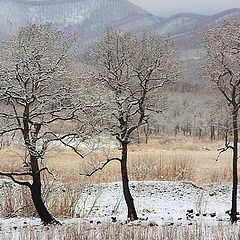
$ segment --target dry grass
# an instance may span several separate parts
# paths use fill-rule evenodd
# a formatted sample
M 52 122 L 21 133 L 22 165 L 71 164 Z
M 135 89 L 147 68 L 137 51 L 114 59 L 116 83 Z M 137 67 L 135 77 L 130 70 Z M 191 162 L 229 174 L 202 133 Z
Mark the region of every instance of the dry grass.
M 131 180 L 158 180 L 189 181 L 197 183 L 212 183 L 227 182 L 231 181 L 231 153 L 230 151 L 223 154 L 218 161 L 216 161 L 217 149 L 222 146 L 223 142 L 219 141 L 212 142 L 205 140 L 197 140 L 189 138 L 183 138 L 178 139 L 167 137 L 153 137 L 148 144 L 131 145 L 129 151 L 129 172 Z M 46 161 L 50 168 L 65 180 L 68 181 L 79 181 L 78 172 L 91 171 L 92 167 L 91 164 L 98 166 L 100 161 L 105 159 L 105 154 L 92 155 L 91 157 L 85 159 L 81 159 L 77 157 L 72 153 L 68 151 L 55 151 L 48 154 Z M 121 179 L 120 175 L 119 162 L 112 162 L 102 171 L 97 173 L 89 178 L 85 178 L 84 181 L 97 182 L 107 182 L 118 181 Z M 113 156 L 119 156 L 120 152 L 116 151 L 111 153 Z
M 86 186 L 85 184 L 80 182 L 74 183 L 62 183 L 58 181 L 54 181 L 50 180 L 48 176 L 44 173 L 43 183 L 43 198 L 46 205 L 49 211 L 55 216 L 59 218 L 71 218 L 76 217 L 76 207 L 79 202 L 83 190 Z M 16 216 L 25 217 L 37 217 L 38 215 L 32 201 L 30 191 L 28 188 L 13 184 L 10 180 L 9 182 L 5 182 L 0 186 L 2 198 L 0 204 L 0 217 L 5 218 L 18 217 Z
M 202 240 L 239 240 L 239 227 L 235 225 L 223 225 L 223 224 L 215 226 L 197 225 L 190 226 L 186 225 L 182 226 L 160 227 L 154 226 L 155 227 L 143 226 L 112 224 L 105 224 L 98 226 L 91 226 L 87 224 L 80 224 L 67 225 L 60 227 L 35 227 L 19 230 L 12 232 L 0 233 L 0 237 L 6 240 L 15 239 L 16 233 L 20 240 L 37 240 L 35 239 L 48 240 L 50 239 L 55 240 L 86 240 L 84 239 L 92 240 L 96 239 L 101 240 L 150 240 L 154 239 L 163 240 L 195 240 L 193 239 Z
M 0 217 L 10 218 L 12 217 L 21 216 L 25 217 L 30 216 L 36 216 L 34 207 L 33 206 L 29 189 L 25 188 L 12 184 L 12 182 L 3 182 L 5 183 L 1 185 L 1 193 L 3 197 L 1 198 L 0 207 Z
M 222 146 L 222 141 L 215 141 L 199 140 L 181 137 L 177 139 L 164 136 L 151 138 L 149 144 L 130 145 L 129 152 L 129 172 L 131 180 L 168 180 L 188 182 L 192 182 L 198 185 L 217 183 L 231 181 L 231 152 L 224 153 L 217 163 L 215 159 L 217 154 L 216 149 Z M 104 152 L 100 152 L 90 155 L 85 159 L 81 159 L 69 150 L 55 149 L 47 153 L 45 161 L 59 181 L 52 181 L 52 177 L 48 176 L 45 182 L 45 173 L 44 176 L 44 191 L 43 193 L 46 204 L 55 217 L 74 217 L 74 209 L 81 196 L 82 187 L 87 183 L 119 181 L 121 178 L 119 173 L 120 171 L 118 162 L 113 162 L 106 167 L 103 171 L 97 173 L 90 178 L 79 176 L 79 172 L 91 169 L 92 164 L 98 165 L 101 160 L 105 158 L 108 154 Z M 185 240 L 196 239 L 200 240 L 209 239 L 231 240 L 239 239 L 238 233 L 239 229 L 235 226 L 223 225 L 209 227 L 196 225 L 196 226 L 151 227 L 147 226 L 110 225 L 102 225 L 97 227 L 73 224 L 64 226 L 60 228 L 55 227 L 42 231 L 37 228 L 21 230 L 19 239 L 39 239 L 39 232 L 41 232 L 41 239 L 118 239 L 167 239 L 172 239 Z M 15 186 L 18 190 L 9 185 L 5 190 L 1 188 L 1 192 L 6 196 L 0 206 L 1 215 L 11 217 L 15 215 L 22 216 L 35 216 L 34 209 L 30 201 L 30 197 L 28 189 Z M 1 171 L 10 171 L 23 170 L 22 163 L 25 154 L 20 150 L 12 149 L 5 149 L 0 151 Z M 2 233 L 2 239 L 12 239 L 12 233 Z M 119 157 L 119 151 L 116 149 L 112 149 L 111 154 Z M 203 200 L 199 198 L 199 209 Z
M 129 152 L 129 172 L 131 180 L 166 180 L 189 181 L 197 183 L 210 183 L 231 181 L 231 152 L 224 153 L 217 162 L 216 159 L 217 153 L 217 149 L 222 146 L 223 142 L 219 141 L 200 140 L 182 137 L 178 138 L 161 136 L 151 138 L 149 144 L 140 144 L 130 145 Z M 107 157 L 108 153 L 102 152 L 88 156 L 86 159 L 82 159 L 69 150 L 63 149 L 56 149 L 50 151 L 46 156 L 45 162 L 58 178 L 64 182 L 77 182 L 81 181 L 94 182 L 104 182 L 119 181 L 121 178 L 119 172 L 119 162 L 111 162 L 103 171 L 97 173 L 89 178 L 79 176 L 79 172 L 91 171 L 93 165 L 98 166 L 101 161 Z M 22 168 L 22 159 L 24 155 L 20 150 L 7 149 L 0 151 L 1 166 L 1 170 L 8 170 L 6 171 L 18 170 Z M 112 150 L 111 155 L 119 156 L 120 152 L 117 150 Z

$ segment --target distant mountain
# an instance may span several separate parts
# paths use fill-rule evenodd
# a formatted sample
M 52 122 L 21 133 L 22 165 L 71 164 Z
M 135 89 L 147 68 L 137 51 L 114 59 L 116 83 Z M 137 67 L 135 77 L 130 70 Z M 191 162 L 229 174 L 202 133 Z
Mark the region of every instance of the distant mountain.
M 225 19 L 228 18 L 240 17 L 240 8 L 236 8 L 234 9 L 230 9 L 217 14 L 211 16 L 194 14 L 190 13 L 182 13 L 174 15 L 170 17 L 166 18 L 160 22 L 152 26 L 152 30 L 161 34 L 165 33 L 169 33 L 174 36 L 179 36 L 183 35 L 196 33 L 200 32 L 207 27 L 208 27 L 212 26 Z
M 211 16 L 194 14 L 188 13 L 180 13 L 164 19 L 160 22 L 153 25 L 151 30 L 160 34 L 164 34 L 169 33 L 174 37 L 177 47 L 180 58 L 185 60 L 193 58 L 199 58 L 203 53 L 202 48 L 197 40 L 198 39 L 198 35 L 206 29 L 217 24 L 225 19 L 240 18 L 240 8 L 233 9 L 229 9 L 220 13 Z
M 84 34 L 85 39 L 98 35 L 108 26 L 120 26 L 124 28 L 133 29 L 147 28 L 160 20 L 160 18 L 153 15 L 133 4 L 125 0 L 0 0 L 0 35 L 7 37 L 18 30 L 18 28 L 32 22 L 52 22 L 61 28 L 78 29 L 83 37 Z
M 66 31 L 74 31 L 79 33 L 82 46 L 88 46 L 94 40 L 101 35 L 108 26 L 139 32 L 146 30 L 162 34 L 170 33 L 173 37 L 178 48 L 178 54 L 181 59 L 198 58 L 202 54 L 202 50 L 196 40 L 196 35 L 207 27 L 214 25 L 226 18 L 240 17 L 240 9 L 230 9 L 215 15 L 211 16 L 200 15 L 188 13 L 182 13 L 166 18 L 161 18 L 153 15 L 126 0 L 0 0 L 0 39 L 4 40 L 17 31 L 21 27 L 33 22 L 43 23 L 46 22 L 52 22 L 60 28 Z

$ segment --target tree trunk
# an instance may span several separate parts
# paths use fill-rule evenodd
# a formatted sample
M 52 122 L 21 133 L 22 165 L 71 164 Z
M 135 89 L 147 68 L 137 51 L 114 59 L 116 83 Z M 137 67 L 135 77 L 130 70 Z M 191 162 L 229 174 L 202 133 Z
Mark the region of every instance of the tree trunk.
M 238 177 L 237 169 L 238 151 L 238 111 L 237 107 L 234 107 L 233 110 L 233 117 L 232 121 L 233 127 L 233 134 L 234 138 L 233 147 L 233 166 L 232 181 L 233 185 L 232 190 L 232 202 L 231 217 L 231 221 L 232 223 L 237 222 L 237 195 Z
M 145 143 L 146 144 L 148 144 L 148 140 L 150 135 L 150 128 L 148 122 L 146 126 L 144 126 Z
M 121 166 L 121 170 L 123 189 L 124 196 L 127 206 L 128 210 L 128 214 L 127 216 L 130 221 L 136 220 L 138 219 L 134 204 L 134 201 L 131 194 L 129 186 L 128 172 L 127 169 L 127 153 L 128 155 L 127 143 L 123 142 L 122 145 L 122 153 Z
M 44 225 L 51 224 L 60 224 L 49 212 L 46 207 L 42 199 L 41 184 L 41 174 L 39 171 L 38 161 L 37 161 L 36 157 L 32 156 L 31 159 L 31 165 L 33 173 L 33 182 L 30 188 L 31 192 L 32 199 L 37 212 L 42 221 Z
M 140 130 L 141 129 L 137 128 L 137 143 L 140 144 Z
M 210 137 L 211 141 L 215 140 L 215 127 L 216 126 L 212 125 L 209 127 L 211 128 L 210 131 Z

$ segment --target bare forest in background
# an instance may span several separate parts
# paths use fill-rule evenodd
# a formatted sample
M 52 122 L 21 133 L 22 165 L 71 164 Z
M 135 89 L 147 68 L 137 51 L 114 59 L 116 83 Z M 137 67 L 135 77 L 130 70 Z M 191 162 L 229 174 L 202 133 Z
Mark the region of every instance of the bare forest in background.
M 204 53 L 201 59 L 180 60 L 177 53 L 178 44 L 171 37 L 146 32 L 141 34 L 110 28 L 82 54 L 79 48 L 76 34 L 66 34 L 50 24 L 32 24 L 21 29 L 4 43 L 0 51 L 0 170 L 1 180 L 9 179 L 0 187 L 5 199 L 0 205 L 1 217 L 39 217 L 44 225 L 59 225 L 63 224 L 56 218 L 82 218 L 74 213 L 82 191 L 88 184 L 121 181 L 124 200 L 127 206 L 126 219 L 131 222 L 140 218 L 136 208 L 136 204 L 129 181 L 174 181 L 188 183 L 202 188 L 206 185 L 224 182 L 232 183 L 230 219 L 232 224 L 237 222 L 239 214 L 237 210 L 239 120 L 238 115 L 240 104 L 240 26 L 239 19 L 225 21 L 198 36 Z M 190 239 L 196 232 L 186 228 L 185 233 L 172 228 L 171 236 L 181 235 L 182 239 Z M 77 239 L 81 226 L 73 229 L 73 239 Z M 140 239 L 145 239 L 146 232 L 138 230 Z M 100 233 L 109 237 L 111 233 L 102 228 Z M 156 236 L 165 232 L 151 231 L 152 235 Z M 218 230 L 211 228 L 211 233 L 214 237 Z M 222 235 L 227 231 L 223 226 Z

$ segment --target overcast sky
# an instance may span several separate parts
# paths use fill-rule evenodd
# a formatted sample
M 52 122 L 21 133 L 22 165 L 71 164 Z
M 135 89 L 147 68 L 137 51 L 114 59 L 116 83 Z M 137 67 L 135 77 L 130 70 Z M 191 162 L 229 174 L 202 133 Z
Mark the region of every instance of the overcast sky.
M 154 14 L 157 14 L 164 17 L 167 16 L 173 15 L 177 13 L 183 12 L 187 12 L 203 14 L 213 14 L 231 8 L 240 8 L 240 0 L 128 0 L 140 6 L 146 10 Z

